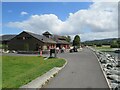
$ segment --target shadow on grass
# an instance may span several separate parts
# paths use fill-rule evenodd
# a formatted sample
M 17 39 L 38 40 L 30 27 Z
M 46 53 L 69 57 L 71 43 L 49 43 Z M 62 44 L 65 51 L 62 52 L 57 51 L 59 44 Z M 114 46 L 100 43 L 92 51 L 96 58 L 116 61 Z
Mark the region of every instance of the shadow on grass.
M 57 57 L 50 57 L 47 59 L 55 59 L 56 58 L 57 60 Z
M 52 57 L 40 56 L 36 56 L 42 58 L 54 59 L 56 58 L 57 59 L 59 57 Z

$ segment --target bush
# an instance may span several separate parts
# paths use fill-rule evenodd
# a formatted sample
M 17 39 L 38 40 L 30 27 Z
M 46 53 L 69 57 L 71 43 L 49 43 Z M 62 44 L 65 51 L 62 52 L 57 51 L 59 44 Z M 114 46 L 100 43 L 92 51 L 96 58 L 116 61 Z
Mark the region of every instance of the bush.
M 115 40 L 111 43 L 110 47 L 113 48 L 118 48 L 119 46 L 118 42 Z
M 3 48 L 6 52 L 8 49 L 8 45 L 3 44 L 2 46 L 2 50 Z
M 113 48 L 119 48 L 118 44 L 111 44 L 110 47 Z
M 96 44 L 97 47 L 102 47 L 102 44 Z

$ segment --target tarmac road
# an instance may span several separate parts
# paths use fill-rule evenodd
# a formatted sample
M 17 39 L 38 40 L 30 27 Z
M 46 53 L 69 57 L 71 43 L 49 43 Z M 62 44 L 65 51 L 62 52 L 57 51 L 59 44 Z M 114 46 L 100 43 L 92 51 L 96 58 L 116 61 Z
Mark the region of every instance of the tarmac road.
M 68 53 L 57 55 L 61 58 L 63 58 L 67 59 L 68 63 L 64 69 L 60 71 L 58 75 L 49 82 L 44 88 L 109 88 L 102 71 L 96 57 L 92 52 L 90 49 L 85 48 L 84 50 L 83 48 L 83 51 L 75 53 Z

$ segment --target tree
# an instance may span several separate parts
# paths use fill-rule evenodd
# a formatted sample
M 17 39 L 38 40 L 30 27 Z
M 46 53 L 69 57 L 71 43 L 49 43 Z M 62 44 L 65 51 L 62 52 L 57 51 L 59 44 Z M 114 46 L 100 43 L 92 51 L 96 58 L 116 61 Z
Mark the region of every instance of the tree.
M 68 43 L 69 42 L 71 41 L 71 37 L 69 36 L 68 35 L 66 39 Z
M 80 44 L 80 39 L 79 35 L 76 35 L 74 38 L 73 42 L 73 46 L 78 46 L 79 48 Z
M 120 48 L 120 38 L 118 38 L 117 42 L 118 44 L 118 48 Z
M 101 43 L 97 43 L 96 46 L 98 47 L 102 47 L 102 44 Z
M 113 40 L 110 46 L 112 48 L 118 48 L 118 44 L 117 40 Z
M 71 37 L 69 36 L 62 36 L 62 38 L 63 38 L 68 42 L 70 42 L 71 41 Z

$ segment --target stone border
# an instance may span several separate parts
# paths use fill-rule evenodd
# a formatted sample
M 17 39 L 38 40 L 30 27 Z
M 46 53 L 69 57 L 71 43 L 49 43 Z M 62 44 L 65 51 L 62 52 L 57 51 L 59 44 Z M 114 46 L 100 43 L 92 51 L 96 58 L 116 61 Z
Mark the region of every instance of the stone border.
M 109 88 L 111 89 L 109 90 L 112 90 L 112 88 L 108 79 L 107 80 L 107 76 L 104 71 L 100 62 L 99 61 L 98 57 L 96 55 L 94 50 L 90 48 L 89 49 L 93 51 L 93 53 L 95 56 L 96 57 L 101 69 L 106 80 Z
M 67 64 L 68 63 L 66 59 L 63 59 L 66 61 L 64 65 L 61 67 L 55 67 L 46 73 L 39 77 L 33 80 L 27 84 L 20 87 L 19 89 L 23 89 L 23 88 L 27 90 L 28 89 L 29 90 L 31 88 L 35 88 L 33 89 L 38 90 L 38 88 L 41 88 L 51 80 L 49 79 L 51 79 L 57 75 L 59 71 L 63 69 Z

